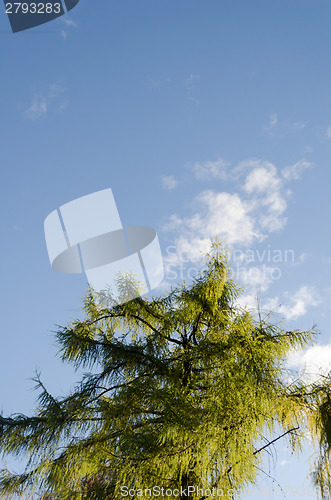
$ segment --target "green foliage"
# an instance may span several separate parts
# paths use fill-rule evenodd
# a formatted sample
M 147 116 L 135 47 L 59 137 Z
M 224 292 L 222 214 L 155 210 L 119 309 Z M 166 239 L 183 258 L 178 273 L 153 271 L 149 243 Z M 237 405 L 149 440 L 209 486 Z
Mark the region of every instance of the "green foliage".
M 330 464 L 331 422 L 330 379 L 318 384 L 306 384 L 299 377 L 293 384 L 283 364 L 290 349 L 308 346 L 313 341 L 316 331 L 286 331 L 280 323 L 271 322 L 270 315 L 254 314 L 235 305 L 241 291 L 229 277 L 228 264 L 216 243 L 212 253 L 206 257 L 206 269 L 188 286 L 182 285 L 164 297 L 150 300 L 140 297 L 124 304 L 102 309 L 97 306 L 90 291 L 84 303 L 86 318 L 59 329 L 57 335 L 62 359 L 78 367 L 94 371 L 85 375 L 72 394 L 61 400 L 50 395 L 38 376 L 36 381 L 40 391 L 37 410 L 32 417 L 20 415 L 0 419 L 1 452 L 29 457 L 27 472 L 21 476 L 2 471 L 0 486 L 2 498 L 11 498 L 17 493 L 32 494 L 37 491 L 43 498 L 76 499 L 121 499 L 121 486 L 139 489 L 151 488 L 156 485 L 173 489 L 195 485 L 202 489 L 215 487 L 223 490 L 223 499 L 233 498 L 232 490 L 242 490 L 255 481 L 270 442 L 265 443 L 265 435 L 276 434 L 274 439 L 289 438 L 291 446 L 298 452 L 308 430 L 320 446 L 314 478 L 325 499 L 330 491 Z M 192 493 L 188 498 L 201 500 L 203 496 Z

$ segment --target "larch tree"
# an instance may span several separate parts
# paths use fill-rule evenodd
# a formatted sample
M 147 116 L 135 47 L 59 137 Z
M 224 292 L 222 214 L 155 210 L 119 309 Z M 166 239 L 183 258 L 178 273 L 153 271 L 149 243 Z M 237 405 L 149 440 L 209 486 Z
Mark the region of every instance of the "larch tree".
M 255 482 L 262 468 L 264 455 L 277 440 L 288 440 L 293 449 L 299 452 L 308 432 L 317 447 L 313 477 L 319 494 L 325 499 L 331 496 L 330 454 L 331 436 L 331 377 L 308 384 L 301 376 L 293 377 L 287 368 L 286 359 L 292 349 L 308 346 L 314 341 L 316 331 L 287 330 L 280 321 L 273 320 L 271 315 L 239 307 L 237 299 L 242 292 L 230 277 L 228 264 L 220 246 L 214 243 L 212 252 L 206 256 L 205 269 L 188 285 L 182 284 L 163 297 L 149 299 L 140 297 L 126 303 L 103 308 L 97 307 L 91 291 L 84 302 L 85 317 L 57 331 L 62 360 L 89 371 L 68 397 L 60 398 L 50 395 L 38 376 L 37 383 L 40 390 L 37 409 L 32 417 L 19 414 L 0 418 L 0 448 L 3 454 L 11 454 L 27 458 L 26 472 L 17 475 L 3 469 L 0 479 L 1 498 L 8 499 L 23 493 L 24 498 L 83 499 L 119 499 L 124 497 L 157 496 L 158 491 L 168 498 L 204 500 L 210 491 L 224 499 L 236 498 Z

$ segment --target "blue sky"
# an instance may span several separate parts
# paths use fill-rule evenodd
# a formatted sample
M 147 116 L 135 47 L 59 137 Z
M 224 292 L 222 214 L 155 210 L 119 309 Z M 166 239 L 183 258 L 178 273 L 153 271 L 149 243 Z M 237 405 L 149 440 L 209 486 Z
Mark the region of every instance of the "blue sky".
M 56 395 L 65 395 L 78 375 L 59 361 L 52 331 L 76 316 L 87 287 L 85 276 L 54 273 L 49 263 L 42 226 L 47 215 L 61 205 L 86 194 L 112 187 L 123 224 L 153 226 L 158 232 L 166 269 L 164 288 L 193 273 L 210 238 L 218 236 L 232 252 L 231 263 L 246 288 L 248 305 L 252 305 L 259 290 L 264 307 L 277 307 L 289 326 L 307 328 L 317 323 L 322 347 L 297 356 L 293 363 L 302 368 L 307 360 L 314 363 L 311 374 L 331 359 L 330 327 L 331 269 L 330 235 L 331 69 L 329 58 L 331 39 L 331 5 L 329 1 L 285 0 L 170 0 L 82 1 L 68 15 L 29 31 L 12 34 L 3 6 L 0 11 L 1 75 L 0 113 L 1 129 L 1 227 L 2 327 L 0 361 L 0 402 L 4 413 L 31 412 L 34 407 L 33 377 L 35 368 L 41 369 L 44 382 Z M 282 485 L 287 498 L 309 498 L 309 480 L 298 495 L 308 469 L 305 456 L 299 463 L 287 450 L 285 442 L 277 448 L 278 460 L 274 469 L 271 463 L 270 474 Z M 282 498 L 280 490 L 269 477 L 260 482 L 271 491 L 254 490 L 249 498 Z M 182 271 L 180 259 L 187 260 Z

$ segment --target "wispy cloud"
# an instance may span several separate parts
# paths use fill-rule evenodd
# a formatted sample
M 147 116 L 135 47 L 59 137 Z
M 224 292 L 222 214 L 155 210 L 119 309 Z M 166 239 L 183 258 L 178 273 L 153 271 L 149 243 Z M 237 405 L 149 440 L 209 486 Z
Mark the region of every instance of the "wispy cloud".
M 32 102 L 24 110 L 24 114 L 26 118 L 33 120 L 37 120 L 45 117 L 48 113 L 50 109 L 57 112 L 63 112 L 67 105 L 67 101 L 64 96 L 67 89 L 62 85 L 58 83 L 51 83 L 45 91 L 35 92 L 32 98 Z
M 191 100 L 197 105 L 199 104 L 199 100 L 196 98 L 195 94 L 199 86 L 200 82 L 200 75 L 196 74 L 190 74 L 188 78 L 186 79 L 184 84 L 187 91 L 187 98 Z
M 30 119 L 34 120 L 39 119 L 43 117 L 47 114 L 48 108 L 47 100 L 46 100 L 45 96 L 37 94 L 34 94 L 32 101 L 32 102 L 26 110 L 25 108 L 25 116 Z
M 229 165 L 229 163 L 224 160 L 220 158 L 215 161 L 209 161 L 202 163 L 197 162 L 191 167 L 197 180 L 206 180 L 221 179 L 223 180 L 227 178 L 227 174 L 226 170 Z
M 270 115 L 270 117 L 268 125 L 264 126 L 263 129 L 263 130 L 267 132 L 271 132 L 271 130 L 275 128 L 278 122 L 278 118 L 276 113 L 274 113 Z
M 273 279 L 274 268 L 267 266 L 250 268 L 254 272 L 250 274 L 250 269 L 241 268 L 244 272 L 244 279 L 239 281 L 245 285 L 245 294 L 238 297 L 237 304 L 241 307 L 247 308 L 254 312 L 259 308 L 266 314 L 272 313 L 279 317 L 283 317 L 286 321 L 295 320 L 305 315 L 311 307 L 317 307 L 321 302 L 321 297 L 314 287 L 306 285 L 302 285 L 294 292 L 285 291 L 280 299 L 278 296 L 270 297 L 261 304 L 259 298 L 260 292 L 267 290 Z M 291 364 L 293 365 L 294 354 L 296 354 L 297 360 L 303 356 L 304 350 L 291 354 Z M 255 281 L 250 279 L 250 276 L 255 277 Z M 331 357 L 328 358 L 330 363 Z
M 71 27 L 77 27 L 78 25 L 77 23 L 70 19 L 69 19 L 68 15 L 65 16 L 60 18 L 62 23 L 64 23 L 66 26 Z
M 281 172 L 283 176 L 286 180 L 296 180 L 300 178 L 303 172 L 314 165 L 313 163 L 308 161 L 304 159 L 302 159 L 296 163 L 287 167 L 283 168 Z
M 58 22 L 61 23 L 62 27 L 61 32 L 60 30 L 60 35 L 65 41 L 67 38 L 69 33 L 69 29 L 74 28 L 75 28 L 79 25 L 67 16 L 69 15 L 66 15 L 59 18 L 58 17 Z
M 173 85 L 173 81 L 170 77 L 160 78 L 151 77 L 147 77 L 144 83 L 148 88 L 156 89 L 169 88 Z
M 307 122 L 299 121 L 298 122 L 294 122 L 292 125 L 292 129 L 295 130 L 300 131 L 298 130 L 302 130 L 307 127 Z
M 269 309 L 274 309 L 280 314 L 285 317 L 286 320 L 290 320 L 299 318 L 307 313 L 308 307 L 316 306 L 320 304 L 321 300 L 319 295 L 316 291 L 314 287 L 310 287 L 306 285 L 302 285 L 297 291 L 292 294 L 288 292 L 284 292 L 284 298 L 285 304 L 281 304 L 279 298 L 277 297 L 270 299 L 266 302 L 265 307 Z
M 262 127 L 262 131 L 266 134 L 271 136 L 275 136 L 277 134 L 278 137 L 283 137 L 287 135 L 291 135 L 291 136 L 300 134 L 307 126 L 309 122 L 301 120 L 293 121 L 289 119 L 285 119 L 280 121 L 276 113 L 272 113 L 269 117 L 269 122 Z
M 168 175 L 170 176 L 162 176 L 162 184 L 165 190 L 172 190 L 176 188 L 178 184 L 178 182 L 173 175 Z

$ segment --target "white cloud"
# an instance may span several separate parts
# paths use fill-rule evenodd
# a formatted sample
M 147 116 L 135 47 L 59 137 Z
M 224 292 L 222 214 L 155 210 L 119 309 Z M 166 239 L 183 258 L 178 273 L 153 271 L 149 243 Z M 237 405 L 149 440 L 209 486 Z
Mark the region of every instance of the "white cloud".
M 173 265 L 191 261 L 196 262 L 201 260 L 202 252 L 207 252 L 210 248 L 211 241 L 217 237 L 223 244 L 226 249 L 231 251 L 236 248 L 247 248 L 266 239 L 268 235 L 283 228 L 287 221 L 285 214 L 287 207 L 287 199 L 290 193 L 286 187 L 284 179 L 272 163 L 256 159 L 249 159 L 241 162 L 230 171 L 225 172 L 226 163 L 222 158 L 214 162 L 196 163 L 192 168 L 198 178 L 210 179 L 223 178 L 227 181 L 232 181 L 233 187 L 237 187 L 237 192 L 206 190 L 199 193 L 192 201 L 193 210 L 191 214 L 184 217 L 174 214 L 170 217 L 163 229 L 173 232 L 173 240 L 177 253 L 177 261 L 172 260 Z M 249 263 L 244 263 L 239 270 L 232 269 L 239 281 L 248 286 L 250 291 L 266 290 L 275 279 L 279 279 L 280 269 L 264 264 L 249 268 Z M 309 290 L 303 287 L 289 301 L 289 305 L 281 310 L 287 318 L 295 318 L 304 313 L 311 300 L 308 296 Z M 300 258 L 300 263 L 304 257 Z
M 296 163 L 287 167 L 283 168 L 281 172 L 283 176 L 286 180 L 296 180 L 300 178 L 302 173 L 307 169 L 313 166 L 313 163 L 308 161 L 304 159 L 302 159 Z
M 314 288 L 306 285 L 302 285 L 293 295 L 290 295 L 289 292 L 284 292 L 284 298 L 290 302 L 287 304 L 281 304 L 278 296 L 268 300 L 264 305 L 266 309 L 275 309 L 277 313 L 278 313 L 284 316 L 286 320 L 296 319 L 306 314 L 308 307 L 317 306 L 321 301 L 319 296 Z
M 232 269 L 235 280 L 245 287 L 245 293 L 238 298 L 237 303 L 239 306 L 244 307 L 256 312 L 259 305 L 260 308 L 259 298 L 260 292 L 266 291 L 274 280 L 280 278 L 279 269 L 264 265 L 259 267 L 248 268 L 243 265 L 238 273 L 238 267 L 233 266 Z M 286 291 L 283 295 L 284 301 L 277 296 L 263 300 L 262 307 L 263 312 L 267 313 L 271 312 L 284 318 L 286 321 L 293 320 L 305 315 L 310 307 L 315 307 L 321 303 L 321 298 L 314 288 L 303 284 L 297 291 L 292 294 Z
M 194 173 L 196 179 L 201 180 L 207 180 L 220 179 L 225 180 L 227 177 L 226 169 L 229 164 L 221 158 L 215 161 L 209 161 L 202 163 L 197 162 L 193 165 L 192 169 Z
M 237 193 L 232 194 L 225 192 L 216 193 L 212 191 L 203 191 L 196 199 L 203 211 L 191 218 L 189 227 L 195 232 L 200 231 L 206 237 L 212 235 L 218 235 L 231 246 L 237 243 L 244 244 L 250 244 L 255 238 L 260 236 L 255 229 L 254 225 L 254 221 L 250 214 L 251 208 L 250 204 L 242 200 Z
M 282 183 L 278 175 L 277 168 L 271 163 L 258 160 L 250 160 L 247 162 L 241 162 L 238 168 L 242 171 L 249 167 L 251 170 L 245 180 L 243 187 L 244 191 L 251 196 L 256 209 L 256 218 L 261 230 L 269 232 L 278 231 L 283 228 L 287 220 L 283 215 L 287 207 L 286 200 L 282 191 Z
M 67 105 L 67 100 L 62 96 L 67 89 L 58 83 L 54 83 L 49 85 L 47 89 L 43 92 L 35 93 L 32 99 L 32 103 L 24 110 L 24 114 L 28 119 L 35 120 L 40 119 L 46 116 L 51 108 L 57 112 L 63 112 Z
M 238 193 L 220 192 L 211 190 L 203 191 L 194 199 L 195 212 L 190 216 L 182 218 L 175 214 L 170 217 L 164 229 L 173 230 L 177 234 L 176 243 L 179 253 L 184 249 L 188 251 L 191 256 L 196 258 L 201 256 L 201 248 L 206 248 L 217 235 L 227 248 L 237 245 L 250 245 L 257 241 L 262 241 L 268 233 L 281 229 L 287 220 L 282 216 L 286 208 L 286 202 L 281 193 L 282 184 L 275 166 L 270 163 L 257 160 L 248 160 L 239 164 L 234 170 L 234 179 L 240 181 L 240 186 L 245 196 Z M 210 178 L 223 176 L 226 163 L 222 159 L 215 162 L 207 162 L 203 164 L 195 164 L 193 168 L 198 177 Z M 244 176 L 244 182 L 240 179 Z
M 198 209 L 191 217 L 181 218 L 175 214 L 171 216 L 164 229 L 174 231 L 179 235 L 176 239 L 176 245 L 178 256 L 185 254 L 193 261 L 201 260 L 201 251 L 207 251 L 210 246 L 211 239 L 217 235 L 223 242 L 227 246 L 232 246 L 236 244 L 249 244 L 255 239 L 261 236 L 255 229 L 254 221 L 250 214 L 250 207 L 249 203 L 244 202 L 237 193 L 217 192 L 209 190 L 200 193 L 194 200 L 194 204 Z
M 169 255 L 164 258 L 165 267 L 169 264 L 173 266 L 181 265 L 181 264 L 186 262 L 197 263 L 201 261 L 203 255 L 210 250 L 210 245 L 211 241 L 210 238 L 206 238 L 200 237 L 194 238 L 187 235 L 181 235 L 176 239 L 175 243 L 175 253 L 169 257 Z
M 327 138 L 331 139 L 331 127 L 330 125 L 327 129 L 326 134 Z
M 171 190 L 173 190 L 178 184 L 178 182 L 173 175 L 169 175 L 171 176 L 162 176 L 162 182 L 164 189 Z
M 291 353 L 288 359 L 288 363 L 289 367 L 298 369 L 305 374 L 309 381 L 313 382 L 317 380 L 322 376 L 327 376 L 329 372 L 331 372 L 331 343 L 324 345 L 316 345 L 304 350 L 298 350 Z
M 303 285 L 298 291 L 294 293 L 293 297 L 291 297 L 292 306 L 290 307 L 282 306 L 287 319 L 294 319 L 306 314 L 308 307 L 316 306 L 320 303 L 320 299 L 317 293 L 314 288 Z
M 278 231 L 282 229 L 285 225 L 287 221 L 287 218 L 282 216 L 285 211 L 287 207 L 286 201 L 278 191 L 267 194 L 265 198 L 261 200 L 261 212 L 258 218 L 259 223 L 262 229 L 270 233 Z M 265 213 L 263 210 L 265 207 Z
M 244 186 L 245 191 L 250 194 L 255 191 L 256 192 L 261 193 L 279 190 L 280 182 L 279 178 L 277 176 L 277 169 L 272 163 L 256 161 L 252 164 L 255 168 L 247 175 Z
M 257 309 L 258 303 L 258 299 L 257 301 L 258 294 L 257 290 L 253 290 L 249 292 L 245 289 L 245 293 L 239 296 L 236 300 L 236 305 L 240 308 L 244 308 L 252 311 L 256 311 Z
M 233 278 L 255 293 L 256 297 L 260 291 L 266 291 L 269 287 L 272 282 L 279 277 L 279 269 L 267 265 L 249 267 L 246 265 L 240 265 L 238 262 L 236 265 L 232 264 L 232 274 Z

